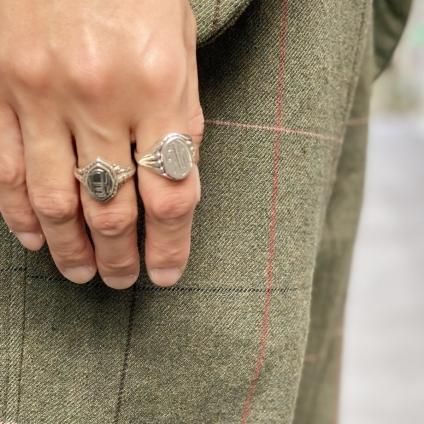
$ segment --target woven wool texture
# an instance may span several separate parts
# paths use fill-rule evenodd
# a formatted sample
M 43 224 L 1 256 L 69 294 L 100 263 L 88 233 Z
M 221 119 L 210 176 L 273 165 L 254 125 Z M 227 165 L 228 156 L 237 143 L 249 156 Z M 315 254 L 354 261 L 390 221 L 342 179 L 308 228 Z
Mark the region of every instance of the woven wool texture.
M 220 33 L 238 18 L 252 0 L 190 0 L 190 2 L 198 24 L 198 29 L 197 31 L 199 44 L 203 44 Z
M 207 122 L 200 163 L 203 196 L 195 214 L 190 262 L 181 282 L 173 289 L 157 289 L 148 280 L 144 267 L 136 286 L 123 292 L 108 289 L 98 276 L 85 286 L 76 286 L 60 276 L 45 246 L 41 252 L 26 252 L 0 222 L 0 421 L 18 424 L 260 423 L 305 424 L 335 424 L 336 418 L 343 312 L 351 256 L 361 204 L 366 145 L 369 92 L 375 69 L 373 8 L 368 0 L 268 0 L 250 1 L 193 1 L 200 31 L 198 56 L 201 98 Z M 143 211 L 140 204 L 139 225 L 140 253 L 143 258 Z

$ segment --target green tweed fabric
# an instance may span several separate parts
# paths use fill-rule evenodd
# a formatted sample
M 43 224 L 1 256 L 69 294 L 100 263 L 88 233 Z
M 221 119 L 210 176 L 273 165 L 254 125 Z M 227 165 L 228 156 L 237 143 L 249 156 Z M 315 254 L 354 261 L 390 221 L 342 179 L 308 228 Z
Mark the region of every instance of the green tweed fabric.
M 245 1 L 199 1 L 193 5 L 202 30 L 198 55 L 201 97 L 207 122 L 201 157 L 202 200 L 195 214 L 190 263 L 180 283 L 173 289 L 154 288 L 143 269 L 136 286 L 123 292 L 108 289 L 97 276 L 88 285 L 76 286 L 59 275 L 46 247 L 38 253 L 24 250 L 0 221 L 0 423 L 16 424 L 264 423 L 301 424 L 334 424 L 336 420 L 343 314 L 351 256 L 361 204 L 367 132 L 368 103 L 375 62 L 373 6 L 369 0 L 253 0 L 236 21 L 232 22 L 246 6 Z M 140 203 L 139 229 L 140 251 L 143 258 L 143 211 Z M 218 22 L 212 31 L 210 22 Z
M 318 252 L 313 281 L 310 328 L 307 349 L 304 359 L 303 373 L 296 408 L 294 424 L 313 423 L 333 424 L 337 422 L 341 357 L 343 338 L 343 326 L 344 310 L 349 278 L 350 265 L 354 241 L 362 203 L 362 191 L 365 173 L 369 102 L 373 68 L 368 65 L 372 59 L 372 33 L 368 32 L 369 41 L 364 54 L 362 69 L 349 119 L 347 123 L 343 146 L 338 163 L 336 176 L 327 208 Z
M 204 44 L 221 33 L 236 20 L 252 0 L 190 0 L 194 14 L 195 14 L 198 26 L 197 31 L 199 44 Z
M 374 0 L 373 6 L 374 8 L 374 23 L 375 27 L 374 36 L 375 61 L 376 67 L 374 77 L 380 75 L 387 65 L 395 49 L 399 40 L 399 35 L 402 31 L 408 16 L 412 0 Z

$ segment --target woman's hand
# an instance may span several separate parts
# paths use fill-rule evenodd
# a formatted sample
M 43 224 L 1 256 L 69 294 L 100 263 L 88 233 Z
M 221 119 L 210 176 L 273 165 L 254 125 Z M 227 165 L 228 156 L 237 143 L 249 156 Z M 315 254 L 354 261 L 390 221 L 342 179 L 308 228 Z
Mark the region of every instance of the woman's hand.
M 195 165 L 187 178 L 180 181 L 172 181 L 138 166 L 137 177 L 126 182 L 113 199 L 106 203 L 96 202 L 73 176 L 74 165 L 82 167 L 100 157 L 123 166 L 131 165 L 131 133 L 135 136 L 139 155 L 147 153 L 155 142 L 169 132 L 190 133 L 198 147 L 203 131 L 203 118 L 198 96 L 195 22 L 188 0 L 90 0 L 64 0 L 58 1 L 36 0 L 2 0 L 0 8 L 0 210 L 7 224 L 26 248 L 38 251 L 46 238 L 53 259 L 63 275 L 73 282 L 82 283 L 89 281 L 98 270 L 106 285 L 121 289 L 131 286 L 140 272 L 140 259 L 137 247 L 137 193 L 141 195 L 145 209 L 145 263 L 152 281 L 162 286 L 172 285 L 179 279 L 188 261 L 193 213 L 200 198 L 200 182 L 198 169 Z M 89 225 L 94 247 L 86 231 L 84 221 Z

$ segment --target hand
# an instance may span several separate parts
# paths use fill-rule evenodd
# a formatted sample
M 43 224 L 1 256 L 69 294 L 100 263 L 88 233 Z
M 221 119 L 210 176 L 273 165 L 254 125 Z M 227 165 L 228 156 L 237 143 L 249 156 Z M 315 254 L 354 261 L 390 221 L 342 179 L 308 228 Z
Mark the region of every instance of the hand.
M 169 132 L 190 133 L 196 145 L 200 146 L 203 130 L 203 116 L 199 101 L 196 56 L 196 25 L 188 0 L 125 0 L 118 3 L 112 0 L 65 0 L 57 1 L 35 0 L 3 0 L 0 5 L 0 210 L 6 223 L 26 248 L 37 251 L 47 241 L 54 262 L 64 276 L 75 283 L 86 283 L 98 272 L 109 287 L 122 289 L 132 286 L 140 273 L 140 259 L 137 247 L 137 193 L 141 196 L 144 204 L 146 233 L 145 262 L 150 277 L 157 285 L 168 286 L 177 282 L 187 264 L 189 255 L 193 213 L 200 198 L 200 182 L 198 169 L 195 165 L 187 178 L 180 181 L 171 181 L 139 166 L 136 178 L 128 180 L 107 204 L 95 201 L 73 175 L 74 165 L 83 167 L 99 156 L 122 166 L 131 165 L 131 133 L 135 136 L 139 155 L 146 153 L 157 140 Z M 84 227 L 87 222 L 93 241 L 93 246 Z

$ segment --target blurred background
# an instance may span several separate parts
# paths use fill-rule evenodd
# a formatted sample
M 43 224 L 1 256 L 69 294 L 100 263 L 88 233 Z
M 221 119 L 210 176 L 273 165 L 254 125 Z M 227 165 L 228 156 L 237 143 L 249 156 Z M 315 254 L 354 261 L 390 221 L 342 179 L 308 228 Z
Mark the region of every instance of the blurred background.
M 391 66 L 375 84 L 372 105 L 365 198 L 355 253 L 347 307 L 343 373 L 342 377 L 341 424 L 424 424 L 424 2 L 415 0 L 410 19 Z

